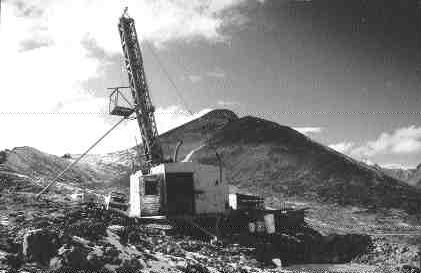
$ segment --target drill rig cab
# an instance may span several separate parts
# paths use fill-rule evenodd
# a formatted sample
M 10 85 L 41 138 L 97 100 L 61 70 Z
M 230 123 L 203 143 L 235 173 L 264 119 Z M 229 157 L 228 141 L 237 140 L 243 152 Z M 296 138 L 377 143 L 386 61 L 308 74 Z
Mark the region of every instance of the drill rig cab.
M 143 174 L 139 171 L 130 177 L 130 202 L 129 215 L 133 217 L 163 215 L 170 217 L 187 216 L 191 216 L 205 214 L 221 214 L 225 212 L 228 189 L 223 175 L 218 167 L 207 165 L 198 164 L 191 162 L 176 162 L 174 163 L 164 163 L 152 168 L 150 174 Z
M 124 96 L 122 91 L 123 87 L 116 87 L 110 97 L 110 114 L 128 117 L 134 113 L 140 129 L 143 147 L 141 169 L 133 173 L 130 178 L 130 189 L 129 216 L 133 217 L 156 216 L 166 216 L 170 217 L 185 216 L 191 216 L 199 214 L 220 214 L 225 212 L 228 195 L 228 188 L 225 183 L 221 167 L 206 165 L 201 165 L 191 162 L 179 162 L 165 163 L 162 148 L 160 144 L 154 114 L 155 109 L 152 104 L 143 64 L 143 60 L 141 50 L 137 36 L 134 20 L 128 16 L 127 7 L 119 20 L 118 26 L 129 83 L 129 88 L 133 103 Z M 125 105 L 118 105 L 121 101 Z

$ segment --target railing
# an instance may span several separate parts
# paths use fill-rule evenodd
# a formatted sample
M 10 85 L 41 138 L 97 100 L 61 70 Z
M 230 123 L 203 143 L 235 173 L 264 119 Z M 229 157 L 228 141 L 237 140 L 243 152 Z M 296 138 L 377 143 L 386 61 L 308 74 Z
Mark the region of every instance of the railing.
M 117 87 L 113 88 L 109 88 L 107 89 L 113 90 L 109 97 L 109 112 L 111 115 L 124 116 L 126 117 L 131 115 L 134 111 L 134 107 L 133 105 L 127 97 L 122 93 L 121 89 L 126 89 L 130 90 L 130 88 L 128 87 Z

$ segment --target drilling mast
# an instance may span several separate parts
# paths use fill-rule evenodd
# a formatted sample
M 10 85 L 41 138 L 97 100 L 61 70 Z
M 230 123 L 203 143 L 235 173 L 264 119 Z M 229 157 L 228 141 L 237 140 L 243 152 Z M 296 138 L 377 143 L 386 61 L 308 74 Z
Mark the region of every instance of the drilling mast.
M 118 28 L 122 46 L 126 69 L 128 73 L 129 87 L 114 87 L 110 97 L 110 114 L 128 117 L 135 113 L 140 130 L 144 149 L 143 154 L 143 160 L 138 159 L 142 165 L 141 171 L 134 170 L 130 177 L 130 189 L 129 216 L 133 217 L 165 215 L 173 217 L 177 216 L 212 213 L 221 213 L 225 211 L 225 203 L 227 195 L 227 189 L 224 184 L 219 182 L 222 178 L 222 172 L 218 175 L 217 167 L 201 165 L 190 162 L 176 162 L 177 154 L 181 141 L 177 145 L 174 155 L 174 162 L 164 162 L 162 146 L 159 142 L 153 107 L 144 70 L 142 55 L 133 19 L 127 16 L 127 7 L 119 20 Z M 130 90 L 133 103 L 126 99 L 120 89 Z M 196 197 L 196 191 L 201 191 L 201 198 Z
M 155 109 L 152 104 L 145 75 L 141 50 L 138 39 L 134 20 L 127 15 L 127 7 L 119 20 L 118 28 L 124 57 L 124 63 L 128 74 L 129 86 L 134 103 L 134 107 L 131 112 L 135 112 L 136 118 L 140 129 L 144 152 L 143 156 L 144 160 L 144 164 L 142 170 L 147 173 L 150 168 L 163 162 L 163 155 L 162 148 L 159 142 L 157 129 L 154 114 Z M 116 88 L 117 94 L 118 96 L 118 88 Z

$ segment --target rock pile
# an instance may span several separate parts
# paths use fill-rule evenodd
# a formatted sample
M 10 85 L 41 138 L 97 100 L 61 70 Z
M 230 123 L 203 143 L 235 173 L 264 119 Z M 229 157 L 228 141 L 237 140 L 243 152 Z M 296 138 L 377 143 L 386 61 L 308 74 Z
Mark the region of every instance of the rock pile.
M 131 219 L 111 211 L 105 211 L 89 205 L 82 206 L 46 200 L 35 201 L 16 195 L 9 198 L 21 200 L 20 207 L 13 208 L 8 214 L 8 225 L 0 225 L 0 268 L 18 268 L 29 271 L 34 269 L 53 270 L 57 272 L 76 271 L 85 272 L 89 270 L 108 272 L 204 272 L 208 273 L 261 272 L 280 272 L 276 265 L 288 265 L 283 258 L 307 259 L 298 255 L 307 247 L 312 250 L 323 242 L 322 235 L 307 229 L 283 232 L 278 239 L 278 249 L 255 248 L 252 238 L 237 238 L 237 244 L 233 239 L 213 244 L 180 233 L 175 229 L 169 231 L 167 225 L 134 224 Z M 341 248 L 348 242 L 359 240 L 339 236 L 329 238 L 327 245 L 333 249 Z M 277 257 L 266 254 L 275 251 L 280 255 L 276 256 L 282 258 L 275 265 L 272 259 Z M 340 255 L 336 258 L 340 261 L 349 258 Z M 313 245 L 309 245 L 304 242 L 313 241 Z M 320 257 L 309 257 L 316 260 Z M 285 250 L 280 246 L 288 246 Z M 246 242 L 251 242 L 248 247 Z
M 393 241 L 385 236 L 384 237 L 378 236 L 372 241 L 372 245 L 367 253 L 358 258 L 357 261 L 360 262 L 380 266 L 385 265 L 389 265 L 394 268 L 403 264 L 414 266 L 418 266 L 420 261 L 419 248 L 413 245 L 409 245 L 401 238 L 397 237 Z
M 20 226 L 13 225 L 9 228 L 0 228 L 0 233 L 10 241 L 6 246 L 0 246 L 0 265 L 6 268 L 37 269 L 62 271 L 77 270 L 91 270 L 109 272 L 208 272 L 237 272 L 243 268 L 256 268 L 261 264 L 254 259 L 250 250 L 243 249 L 238 245 L 215 245 L 188 237 L 175 234 L 171 235 L 167 234 L 161 230 L 143 225 L 132 225 L 128 219 L 112 212 L 86 206 L 63 208 L 61 212 L 65 216 L 58 222 L 46 216 L 30 218 L 25 216 Z

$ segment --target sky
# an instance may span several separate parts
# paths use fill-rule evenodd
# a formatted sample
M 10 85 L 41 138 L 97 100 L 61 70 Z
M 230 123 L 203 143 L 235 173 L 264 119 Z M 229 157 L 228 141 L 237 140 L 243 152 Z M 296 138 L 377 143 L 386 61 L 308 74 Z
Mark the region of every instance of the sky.
M 144 59 L 145 71 L 156 112 L 158 131 L 162 133 L 212 110 L 222 108 L 231 109 L 240 116 L 252 115 L 292 127 L 319 142 L 359 160 L 384 166 L 414 167 L 421 163 L 421 115 L 420 111 L 421 65 L 421 2 L 413 0 L 397 1 L 363 0 L 135 0 L 115 1 L 89 0 L 2 0 L 1 4 L 0 33 L 0 88 L 2 96 L 0 103 L 0 149 L 10 149 L 17 146 L 31 146 L 51 154 L 82 153 L 117 121 L 118 117 L 108 116 L 108 87 L 127 86 L 127 75 L 122 66 L 121 46 L 117 29 L 118 18 L 127 5 L 129 14 L 135 21 Z M 132 147 L 141 138 L 135 121 L 125 121 L 96 147 L 91 153 L 105 153 Z

